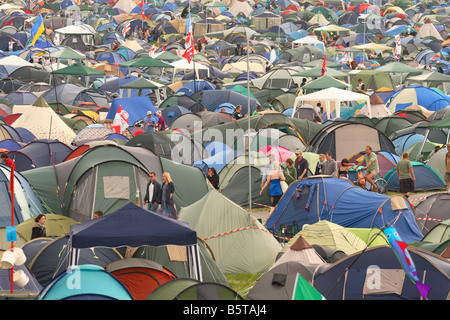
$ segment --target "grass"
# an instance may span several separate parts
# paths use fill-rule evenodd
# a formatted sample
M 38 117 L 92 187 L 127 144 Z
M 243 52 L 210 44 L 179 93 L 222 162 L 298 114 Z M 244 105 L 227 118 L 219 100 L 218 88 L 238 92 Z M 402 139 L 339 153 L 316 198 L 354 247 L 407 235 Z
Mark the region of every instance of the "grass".
M 262 275 L 263 274 L 250 274 L 247 273 L 243 274 L 225 274 L 225 276 L 231 288 L 244 298 L 245 298 L 248 293 L 251 289 L 255 283 Z

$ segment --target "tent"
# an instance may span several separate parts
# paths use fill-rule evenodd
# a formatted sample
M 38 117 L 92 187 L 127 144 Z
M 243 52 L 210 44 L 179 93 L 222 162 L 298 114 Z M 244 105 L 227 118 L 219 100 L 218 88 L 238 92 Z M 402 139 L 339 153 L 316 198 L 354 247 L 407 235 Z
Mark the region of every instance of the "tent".
M 416 216 L 418 220 L 418 224 L 421 230 L 424 237 L 437 225 L 441 222 L 450 219 L 450 215 L 448 210 L 448 206 L 450 203 L 450 193 L 436 193 L 428 196 L 418 204 L 416 205 L 415 210 Z
M 395 148 L 392 142 L 384 133 L 373 127 L 362 123 L 356 123 L 349 121 L 336 121 L 322 129 L 310 142 L 304 151 L 313 152 L 318 154 L 330 151 L 334 160 L 340 161 L 344 158 L 348 158 L 364 150 L 367 145 L 371 146 L 373 151 L 386 151 L 395 154 Z
M 116 114 L 120 106 L 121 108 L 127 112 L 129 116 L 128 118 L 129 126 L 131 126 L 139 120 L 147 118 L 147 111 L 151 111 L 156 117 L 156 109 L 153 104 L 151 100 L 148 96 L 143 96 L 139 97 L 123 98 L 118 98 L 114 99 L 108 112 L 105 119 L 114 120 Z
M 243 298 L 236 292 L 228 286 L 222 284 L 211 282 L 200 282 L 189 279 L 175 279 L 161 285 L 148 296 L 146 300 L 221 300 L 243 300 Z
M 419 105 L 431 111 L 436 111 L 450 105 L 450 98 L 433 90 L 429 88 L 417 86 L 410 86 L 396 92 L 392 95 L 390 97 L 385 106 L 392 112 L 404 109 L 407 107 L 414 105 Z
M 173 245 L 186 246 L 186 253 L 190 258 L 188 267 L 191 272 L 191 277 L 201 281 L 201 271 L 199 263 L 196 232 L 188 228 L 186 224 L 149 211 L 139 207 L 133 203 L 129 203 L 118 210 L 106 216 L 79 224 L 71 226 L 70 240 L 71 238 L 72 265 L 77 265 L 77 251 L 84 248 L 97 247 L 107 247 L 111 248 L 127 246 L 132 247 L 139 247 L 144 245 L 159 246 Z
M 45 213 L 37 195 L 28 181 L 18 171 L 14 171 L 14 226 L 36 216 Z M 11 168 L 3 164 L 0 164 L 0 181 L 2 196 L 0 197 L 1 201 L 0 220 L 0 227 L 11 226 L 11 216 L 12 212 L 11 203 L 11 199 L 9 190 L 11 174 Z
M 112 262 L 105 266 L 105 270 L 106 270 L 117 278 L 127 289 L 133 297 L 134 300 L 145 300 L 152 291 L 161 285 L 177 277 L 170 271 L 158 263 L 149 260 L 136 258 L 129 258 L 127 259 L 123 259 Z
M 45 224 L 47 237 L 61 237 L 70 232 L 70 226 L 78 223 L 77 222 L 69 218 L 62 215 L 56 214 L 45 213 L 46 217 L 46 222 Z M 16 232 L 26 240 L 29 241 L 31 240 L 31 233 L 33 224 L 35 223 L 34 218 L 30 218 L 16 226 Z
M 64 235 L 56 238 L 41 238 L 44 239 L 50 239 L 50 241 L 46 241 L 41 243 L 36 250 L 26 250 L 30 254 L 27 258 L 27 266 L 42 286 L 46 286 L 54 280 L 59 274 L 64 273 L 70 266 L 69 260 L 70 248 L 69 242 L 70 240 L 68 235 Z M 121 255 L 114 248 L 87 248 L 79 251 L 79 266 L 89 264 L 101 267 L 113 261 L 121 259 Z M 33 242 L 38 243 L 38 241 L 32 240 Z
M 64 121 L 52 110 L 42 96 L 33 104 L 33 106 L 26 111 L 14 122 L 13 127 L 22 127 L 27 129 L 39 139 L 56 139 L 63 143 L 68 145 L 72 142 L 76 135 L 74 131 L 68 127 Z
M 71 266 L 67 271 L 62 273 L 46 286 L 42 290 L 36 300 L 133 300 L 132 296 L 121 282 L 102 267 L 94 265 Z M 70 279 L 76 276 L 78 282 L 75 287 Z
M 292 183 L 284 194 L 265 226 L 269 230 L 277 231 L 283 223 L 287 226 L 296 224 L 300 231 L 304 225 L 316 223 L 321 220 L 327 220 L 346 228 L 381 228 L 389 221 L 397 218 L 395 227 L 405 243 L 412 243 L 420 240 L 422 236 L 416 222 L 413 211 L 409 203 L 402 197 L 377 194 L 355 186 L 347 180 L 323 176 L 316 176 Z
M 161 165 L 156 156 L 147 150 L 142 156 L 133 154 L 121 147 L 109 144 L 110 145 L 100 145 L 90 149 L 81 156 L 59 164 L 55 166 L 44 167 L 27 171 L 26 176 L 44 204 L 53 213 L 63 214 L 78 222 L 92 219 L 95 211 L 100 210 L 107 214 L 113 212 L 127 203 L 136 201 L 137 196 L 142 201 L 148 179 L 149 170 L 159 172 L 158 179 L 162 173 Z
M 336 117 L 340 117 L 340 108 L 341 102 L 350 101 L 361 101 L 365 102 L 370 107 L 370 97 L 364 94 L 352 92 L 350 91 L 337 88 L 327 88 L 319 91 L 297 97 L 294 104 L 294 114 L 296 108 L 298 108 L 301 102 L 305 103 L 318 102 L 324 102 L 324 109 L 327 113 L 330 118 L 332 112 L 334 108 L 336 111 Z M 369 108 L 369 117 L 371 117 L 370 110 Z
M 367 249 L 364 253 L 358 252 L 343 259 L 332 265 L 324 265 L 317 270 L 314 275 L 314 287 L 328 300 L 421 300 L 420 295 L 414 283 L 407 278 L 393 250 L 387 246 L 379 246 Z M 450 268 L 447 260 L 424 250 L 409 246 L 408 250 L 416 267 L 420 281 L 431 287 L 428 297 L 429 300 L 445 300 L 448 295 L 448 285 L 442 285 L 449 283 Z M 373 277 L 375 271 L 380 277 L 374 286 Z
M 216 262 L 219 268 L 225 273 L 233 274 L 246 273 L 261 273 L 267 270 L 272 263 L 281 247 L 277 240 L 252 216 L 245 210 L 240 207 L 214 189 L 211 189 L 203 198 L 189 206 L 184 208 L 180 211 L 179 220 L 187 223 L 211 248 L 214 253 Z
M 439 176 L 435 171 L 425 164 L 418 162 L 412 161 L 412 164 L 416 180 L 414 184 L 415 186 L 415 191 L 422 191 L 441 190 L 445 189 L 445 184 L 442 177 Z M 393 190 L 398 191 L 400 187 L 397 173 L 395 167 L 386 173 L 383 178 L 387 181 L 389 190 Z

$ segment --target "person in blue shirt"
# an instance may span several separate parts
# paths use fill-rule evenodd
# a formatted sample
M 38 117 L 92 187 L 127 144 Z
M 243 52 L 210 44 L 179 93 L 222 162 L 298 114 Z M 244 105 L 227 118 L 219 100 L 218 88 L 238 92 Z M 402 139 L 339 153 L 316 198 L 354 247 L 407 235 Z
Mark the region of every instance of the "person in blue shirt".
M 150 111 L 147 112 L 147 117 L 144 122 L 144 132 L 154 132 L 158 125 L 156 121 L 152 116 L 152 112 Z

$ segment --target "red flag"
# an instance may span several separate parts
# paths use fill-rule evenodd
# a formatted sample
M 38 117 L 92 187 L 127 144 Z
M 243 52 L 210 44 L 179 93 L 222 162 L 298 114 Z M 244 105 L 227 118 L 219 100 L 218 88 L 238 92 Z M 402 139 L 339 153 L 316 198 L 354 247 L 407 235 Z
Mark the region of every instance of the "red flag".
M 162 47 L 164 52 L 165 50 L 166 52 L 166 49 L 164 43 Z
M 122 34 L 124 38 L 125 38 L 125 37 L 127 33 L 130 29 L 131 27 L 130 28 L 130 23 L 129 23 L 123 27 Z
M 129 114 L 120 106 L 119 107 L 113 121 L 112 130 L 116 133 L 121 133 L 129 126 L 128 117 L 129 119 Z
M 323 61 L 323 63 L 321 71 L 321 76 L 323 76 L 327 70 L 326 69 L 326 56 Z
M 194 54 L 194 50 L 193 37 L 192 32 L 189 32 L 186 41 L 186 50 L 183 55 L 184 58 L 187 59 L 188 63 L 190 64 L 193 58 Z

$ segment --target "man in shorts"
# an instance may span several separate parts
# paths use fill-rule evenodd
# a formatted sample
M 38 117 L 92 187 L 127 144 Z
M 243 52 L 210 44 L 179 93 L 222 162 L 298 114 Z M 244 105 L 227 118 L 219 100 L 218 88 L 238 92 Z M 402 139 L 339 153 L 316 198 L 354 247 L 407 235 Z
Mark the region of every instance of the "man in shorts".
M 410 160 L 409 159 L 409 154 L 406 152 L 402 154 L 403 158 L 397 163 L 396 169 L 399 179 L 400 190 L 399 190 L 401 194 L 407 197 L 415 190 L 414 185 L 416 179 L 415 178 L 414 171 Z
M 378 188 L 373 181 L 373 180 L 377 174 L 378 174 L 379 170 L 378 162 L 376 154 L 373 152 L 371 146 L 366 146 L 366 150 L 365 148 L 366 153 L 364 156 L 363 161 L 359 162 L 357 165 L 358 168 L 363 162 L 366 166 L 362 169 L 365 169 L 366 171 L 364 176 L 365 180 L 371 184 L 373 188 L 372 190 L 376 192 Z

